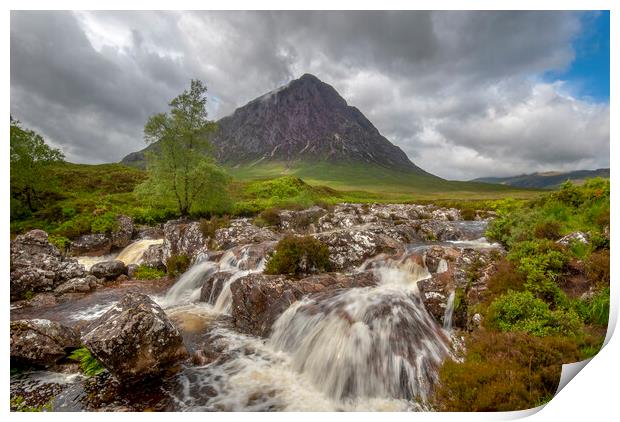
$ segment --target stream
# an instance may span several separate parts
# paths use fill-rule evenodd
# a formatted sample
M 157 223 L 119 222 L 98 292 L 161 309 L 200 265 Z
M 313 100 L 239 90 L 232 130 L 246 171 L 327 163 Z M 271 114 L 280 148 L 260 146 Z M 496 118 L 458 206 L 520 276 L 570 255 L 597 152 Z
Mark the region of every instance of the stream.
M 304 298 L 292 304 L 273 324 L 270 338 L 264 339 L 236 332 L 230 317 L 232 299 L 230 285 L 243 276 L 264 270 L 265 260 L 250 259 L 246 249 L 225 252 L 217 262 L 199 258 L 177 281 L 165 279 L 152 281 L 132 280 L 111 284 L 84 295 L 43 308 L 26 307 L 11 310 L 11 319 L 45 318 L 79 328 L 100 316 L 129 291 L 138 291 L 148 295 L 161 306 L 179 328 L 190 354 L 200 350 L 207 344 L 218 352 L 218 358 L 205 364 L 187 361 L 180 372 L 157 387 L 156 398 L 162 404 L 157 410 L 193 411 L 392 411 L 428 409 L 427 399 L 437 378 L 437 370 L 442 361 L 452 355 L 451 319 L 454 292 L 449 299 L 443 327 L 427 312 L 418 292 L 417 282 L 431 276 L 419 259 L 410 259 L 432 245 L 447 245 L 458 248 L 494 248 L 483 237 L 485 223 L 458 221 L 464 239 L 450 242 L 429 242 L 409 245 L 400 257 L 372 257 L 354 271 L 373 272 L 379 282 L 376 286 L 346 289 Z M 47 385 L 59 385 L 53 410 L 83 411 L 84 379 L 81 375 L 34 371 L 11 376 L 11 389 L 38 388 Z M 229 274 L 217 296 L 209 298 L 209 302 L 200 302 L 200 289 L 206 276 L 223 271 Z M 138 263 L 142 251 L 151 244 L 142 240 L 130 245 L 115 258 Z M 129 402 L 139 402 L 149 395 L 124 390 Z M 92 265 L 95 260 L 80 257 L 82 263 Z

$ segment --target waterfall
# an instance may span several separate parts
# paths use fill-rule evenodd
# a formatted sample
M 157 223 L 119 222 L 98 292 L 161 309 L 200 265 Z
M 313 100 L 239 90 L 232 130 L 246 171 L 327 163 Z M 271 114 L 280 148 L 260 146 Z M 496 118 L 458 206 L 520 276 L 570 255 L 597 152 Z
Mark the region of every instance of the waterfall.
M 230 313 L 232 305 L 232 295 L 230 286 L 233 282 L 246 275 L 253 273 L 260 272 L 264 269 L 265 259 L 253 262 L 249 252 L 251 244 L 225 252 L 218 262 L 200 259 L 188 270 L 180 278 L 170 289 L 164 297 L 158 300 L 159 304 L 165 307 L 177 306 L 192 303 L 199 300 L 201 290 L 207 278 L 218 272 L 225 272 L 232 273 L 226 279 L 219 295 L 214 301 L 213 310 L 217 313 Z
M 418 294 L 417 281 L 429 277 L 428 271 L 407 257 L 400 261 L 374 262 L 363 267 L 371 266 L 379 280 L 377 287 L 357 288 L 341 291 L 331 295 L 306 298 L 293 304 L 274 324 L 270 341 L 273 347 L 290 354 L 291 364 L 295 370 L 310 378 L 315 386 L 334 399 L 342 400 L 364 398 L 390 397 L 425 400 L 436 377 L 438 366 L 450 352 L 449 341 L 442 330 L 426 310 Z
M 136 264 L 140 264 L 144 253 L 151 245 L 158 245 L 163 244 L 163 239 L 143 239 L 132 243 L 123 249 L 118 255 L 115 259 L 123 261 L 124 265 Z
M 445 311 L 443 321 L 444 319 L 443 326 L 444 329 L 449 331 L 452 327 L 452 322 L 454 310 L 455 295 L 455 291 L 452 291 L 449 296 L 448 299 Z

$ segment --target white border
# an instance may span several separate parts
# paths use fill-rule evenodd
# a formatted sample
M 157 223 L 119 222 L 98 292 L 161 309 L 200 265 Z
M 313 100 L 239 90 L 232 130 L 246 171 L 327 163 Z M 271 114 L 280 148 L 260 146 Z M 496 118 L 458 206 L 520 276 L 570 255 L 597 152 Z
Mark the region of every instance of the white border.
M 321 0 L 296 2 L 264 0 L 260 2 L 230 0 L 223 2 L 188 0 L 139 2 L 126 0 L 86 1 L 67 0 L 51 2 L 27 1 L 6 1 L 7 8 L 2 16 L 2 25 L 5 35 L 2 45 L 2 57 L 7 58 L 2 70 L 5 82 L 3 92 L 5 116 L 10 115 L 10 67 L 8 63 L 10 43 L 10 9 L 111 9 L 126 10 L 149 9 L 237 9 L 241 10 L 270 9 L 282 10 L 299 9 L 310 9 L 329 10 L 354 8 L 358 9 L 479 10 L 512 10 L 520 9 L 543 10 L 611 10 L 611 99 L 611 140 L 615 137 L 618 119 L 618 110 L 614 105 L 618 95 L 618 77 L 620 73 L 618 65 L 618 30 L 620 10 L 613 1 L 595 0 L 586 1 L 566 0 L 561 2 L 540 0 L 502 1 L 480 0 L 460 1 L 411 1 L 397 0 L 342 2 Z M 530 415 L 531 420 L 609 420 L 617 418 L 618 402 L 619 347 L 617 338 L 608 336 L 608 344 L 547 406 L 526 412 L 459 414 L 450 413 L 398 414 L 351 413 L 347 414 L 329 414 L 296 413 L 294 419 L 313 420 L 317 417 L 331 419 L 354 419 L 373 420 L 378 417 L 383 418 L 408 420 L 451 420 L 468 421 L 513 419 Z M 248 418 L 255 420 L 269 420 L 291 418 L 289 413 L 277 413 L 261 414 L 218 413 L 214 414 L 187 414 L 182 418 L 201 419 L 205 418 L 224 421 Z M 9 257 L 9 207 L 7 201 L 1 211 L 5 222 L 2 228 L 2 265 L 5 287 L 8 290 Z M 614 214 L 618 208 L 615 182 L 618 177 L 617 167 L 620 150 L 610 141 L 611 155 L 612 205 L 612 237 L 617 240 L 618 234 Z M 154 414 L 88 414 L 87 418 L 142 418 L 167 420 L 173 415 L 169 413 Z M 15 419 L 28 419 L 37 418 L 71 420 L 83 419 L 86 415 L 68 414 L 13 414 L 8 416 Z M 9 196 L 9 169 L 8 142 L 4 141 L 2 198 L 6 201 Z M 0 409 L 9 414 L 8 358 L 2 361 L 6 379 L 2 386 Z M 5 289 L 4 301 L 5 321 L 2 325 L 2 342 L 8 352 L 9 299 Z M 617 280 L 612 283 L 612 314 L 609 319 L 615 324 L 618 314 L 618 289 Z M 617 249 L 612 248 L 612 280 L 617 273 L 618 254 Z

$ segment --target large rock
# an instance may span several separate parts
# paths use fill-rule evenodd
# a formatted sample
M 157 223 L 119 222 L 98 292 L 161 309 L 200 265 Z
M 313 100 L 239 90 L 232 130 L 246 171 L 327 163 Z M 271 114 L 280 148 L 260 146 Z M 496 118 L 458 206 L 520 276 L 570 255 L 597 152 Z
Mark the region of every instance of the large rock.
M 145 295 L 137 293 L 129 293 L 120 300 L 117 304 L 89 326 L 82 340 L 91 353 L 114 375 L 120 379 L 135 380 L 155 376 L 171 369 L 180 361 L 188 357 L 180 332 L 166 315 L 162 308 Z
M 339 289 L 370 286 L 374 285 L 378 282 L 371 272 L 348 275 L 331 273 L 316 275 L 298 280 L 288 278 L 282 275 L 250 274 L 235 281 L 230 285 L 232 296 L 232 315 L 235 327 L 240 331 L 254 335 L 266 337 L 270 334 L 271 328 L 276 319 L 294 302 L 307 295 L 330 292 Z
M 193 222 L 183 219 L 178 220 L 172 220 L 165 223 L 163 228 L 164 234 L 164 240 L 162 250 L 162 257 L 164 262 L 174 255 L 187 255 L 193 262 L 200 254 L 206 254 L 208 250 L 209 238 L 205 237 L 200 229 L 200 222 Z
M 17 236 L 11 243 L 10 249 L 11 257 L 11 271 L 10 275 L 11 299 L 16 300 L 33 293 L 51 291 L 57 286 L 70 279 L 87 275 L 83 266 L 74 259 L 64 257 L 56 247 L 49 243 L 47 233 L 41 230 L 33 230 L 25 234 Z
M 80 341 L 79 334 L 71 328 L 62 325 L 58 323 L 43 319 L 36 319 L 32 320 L 23 320 L 11 321 L 10 326 L 10 356 L 13 363 L 25 365 L 44 366 L 52 365 L 64 357 L 72 350 L 80 347 Z
M 441 324 L 445 323 L 446 310 L 451 294 L 458 295 L 459 308 L 455 309 L 452 318 L 454 325 L 459 328 L 466 328 L 468 321 L 473 315 L 468 315 L 468 307 L 481 302 L 487 289 L 487 282 L 494 269 L 497 254 L 503 252 L 499 249 L 484 249 L 462 248 L 442 246 L 432 246 L 423 253 L 422 259 L 432 277 L 418 281 L 418 286 L 422 300 L 428 312 Z
M 280 212 L 280 226 L 282 230 L 302 234 L 311 234 L 317 232 L 317 225 L 320 218 L 327 213 L 326 209 L 316 206 L 311 207 L 300 211 L 286 210 Z
M 276 233 L 266 228 L 261 228 L 251 224 L 250 219 L 238 219 L 232 221 L 228 227 L 217 229 L 215 236 L 215 240 L 220 249 L 228 249 L 237 246 L 253 243 L 258 243 L 277 240 L 279 237 Z
M 112 246 L 112 241 L 107 234 L 100 233 L 96 233 L 94 234 L 89 234 L 83 235 L 72 241 L 69 248 L 69 254 L 73 256 L 102 256 L 110 253 Z
M 589 244 L 589 238 L 588 234 L 580 231 L 576 231 L 568 234 L 563 237 L 555 242 L 564 246 L 569 246 L 573 243 L 581 243 L 587 245 Z
M 157 245 L 150 245 L 146 250 L 143 255 L 141 264 L 149 267 L 158 269 L 165 270 L 166 268 L 164 260 L 164 248 L 162 244 Z
M 99 284 L 99 280 L 93 275 L 88 275 L 84 277 L 79 277 L 73 278 L 67 281 L 55 288 L 54 292 L 58 294 L 73 293 L 85 293 L 90 291 L 96 288 Z
M 130 244 L 133 235 L 134 229 L 134 225 L 133 220 L 131 217 L 124 215 L 119 215 L 115 218 L 117 219 L 118 227 L 110 235 L 112 248 L 123 248 Z
M 329 249 L 330 262 L 334 270 L 341 270 L 352 269 L 361 264 L 369 258 L 382 253 L 392 254 L 402 249 L 403 245 L 399 242 L 382 233 L 371 230 L 348 229 L 316 234 L 316 238 L 328 245 Z
M 128 275 L 128 268 L 122 261 L 118 260 L 113 260 L 111 261 L 105 261 L 97 263 L 92 266 L 90 270 L 91 274 L 98 278 L 103 278 L 107 280 L 115 280 L 121 275 Z

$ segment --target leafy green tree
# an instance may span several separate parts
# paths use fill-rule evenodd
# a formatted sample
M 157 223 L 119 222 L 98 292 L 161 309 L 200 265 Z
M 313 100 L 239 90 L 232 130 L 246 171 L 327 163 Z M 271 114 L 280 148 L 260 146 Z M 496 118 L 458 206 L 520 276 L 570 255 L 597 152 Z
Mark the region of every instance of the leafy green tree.
M 64 161 L 64 155 L 60 150 L 47 145 L 42 137 L 34 131 L 22 127 L 19 121 L 10 117 L 10 173 L 12 214 L 18 209 L 26 207 L 28 211 L 34 211 L 39 200 L 41 193 L 51 188 L 51 181 L 44 174 L 45 167 L 53 163 Z
M 166 204 L 172 201 L 181 215 L 187 215 L 191 212 L 199 212 L 212 211 L 222 207 L 227 202 L 227 185 L 230 178 L 215 162 L 211 155 L 212 147 L 208 137 L 215 132 L 216 124 L 207 118 L 206 103 L 206 86 L 199 80 L 192 80 L 190 89 L 183 92 L 169 103 L 170 109 L 169 113 L 159 113 L 150 117 L 144 128 L 145 141 L 154 147 L 146 154 L 148 179 L 139 189 L 142 195 L 150 199 L 153 204 Z

